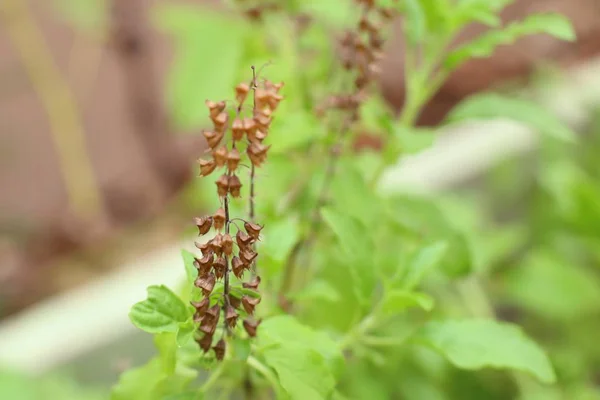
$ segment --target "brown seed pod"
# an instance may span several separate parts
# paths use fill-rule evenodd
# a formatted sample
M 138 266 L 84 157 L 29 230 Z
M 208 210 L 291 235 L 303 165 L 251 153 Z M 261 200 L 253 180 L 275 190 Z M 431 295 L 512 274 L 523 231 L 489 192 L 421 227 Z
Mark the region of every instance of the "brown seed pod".
M 242 140 L 245 132 L 243 120 L 238 118 L 236 118 L 232 124 L 232 136 L 234 141 L 238 141 Z
M 236 309 L 238 309 L 239 308 L 241 304 L 241 300 L 231 294 L 229 294 L 228 299 L 229 299 L 229 303 Z
M 369 35 L 369 45 L 375 49 L 380 50 L 382 49 L 384 42 L 383 38 L 381 36 L 378 32 L 375 32 Z
M 224 340 L 222 339 L 221 338 L 213 348 L 214 353 L 215 351 L 215 356 L 217 360 L 221 361 L 224 359 L 226 348 L 226 344 Z
M 222 236 L 221 245 L 223 251 L 227 256 L 231 256 L 231 255 L 233 251 L 233 240 L 229 233 L 227 233 Z
M 205 217 L 197 218 L 199 217 L 194 218 L 194 222 L 197 227 L 199 232 L 199 236 L 206 234 L 210 229 L 212 225 L 213 221 L 212 217 L 208 216 L 203 216 Z
M 207 255 L 210 252 L 212 252 L 212 250 L 210 250 L 210 247 L 208 243 L 204 243 L 196 241 L 194 243 L 197 249 L 201 250 L 203 256 Z
M 267 91 L 263 89 L 257 89 L 255 93 L 256 104 L 256 108 L 258 109 L 262 109 L 268 106 L 268 103 L 269 95 Z
M 255 308 L 255 306 L 260 303 L 261 299 L 262 298 L 253 298 L 245 295 L 241 297 L 241 302 L 243 306 L 245 311 L 249 314 L 253 315 Z
M 245 248 L 250 245 L 254 242 L 254 239 L 246 233 L 240 230 L 239 229 L 236 235 L 236 241 L 240 249 Z
M 249 236 L 250 236 L 255 240 L 259 240 L 259 236 L 261 231 L 264 227 L 251 222 L 244 222 L 244 227 Z
M 210 320 L 206 322 L 205 323 L 206 316 L 205 314 L 205 318 L 202 321 L 199 330 L 204 333 L 208 335 L 213 335 L 216 329 L 217 323 L 218 322 Z
M 217 166 L 214 160 L 207 160 L 199 159 L 198 162 L 200 166 L 200 176 L 207 176 L 209 175 L 215 170 Z
M 252 250 L 250 249 L 245 249 L 242 251 L 240 251 L 239 256 L 242 261 L 246 264 L 248 265 L 252 263 L 257 256 L 258 254 Z
M 261 130 L 257 130 L 254 136 L 254 139 L 259 142 L 261 142 L 267 137 L 267 133 Z
M 203 301 L 197 302 L 193 301 L 189 303 L 196 309 L 196 311 L 194 315 L 194 320 L 197 324 L 201 320 L 208 308 L 209 304 L 209 298 L 207 297 L 202 300 Z
M 221 256 L 222 252 L 223 252 L 222 245 L 222 234 L 218 233 L 220 234 L 215 235 L 215 236 L 209 243 L 211 249 L 217 256 Z
M 262 320 L 255 321 L 248 319 L 244 319 L 243 324 L 244 328 L 250 337 L 255 337 L 257 329 L 260 324 Z
M 205 103 L 209 111 L 211 117 L 215 117 L 219 114 L 225 109 L 226 105 L 224 101 L 216 102 L 210 100 L 206 100 Z
M 250 144 L 247 148 L 247 153 L 249 157 L 251 162 L 254 166 L 259 167 L 266 159 L 267 153 L 270 146 L 266 146 L 262 144 L 255 141 Z
M 246 283 L 242 283 L 243 288 L 257 290 L 259 285 L 261 281 L 261 279 L 259 276 L 255 276 L 250 282 Z
M 220 257 L 215 260 L 215 261 L 213 265 L 215 276 L 217 280 L 223 278 L 225 273 L 226 273 L 227 267 L 227 262 L 225 258 L 224 257 Z
M 210 350 L 212 343 L 213 336 L 209 334 L 205 334 L 201 339 L 196 339 L 196 341 L 205 354 L 206 353 Z
M 213 149 L 217 147 L 224 136 L 224 132 L 220 131 L 203 131 L 203 136 L 205 137 L 210 148 Z
M 267 131 L 272 121 L 272 117 L 269 114 L 271 113 L 266 110 L 265 110 L 255 116 L 254 119 L 259 129 L 266 131 Z
M 255 132 L 257 128 L 258 128 L 256 123 L 253 118 L 248 117 L 243 119 L 243 126 L 245 131 L 247 135 L 252 136 Z
M 228 176 L 224 174 L 219 177 L 219 179 L 214 183 L 216 183 L 218 195 L 221 197 L 225 197 L 227 195 L 228 191 Z
M 215 229 L 220 230 L 224 227 L 226 220 L 226 215 L 225 211 L 221 206 L 215 213 L 212 217 Z
M 197 257 L 194 261 L 194 265 L 198 271 L 198 276 L 202 277 L 203 276 L 207 275 L 211 268 L 213 264 L 213 262 L 214 256 L 212 252 L 209 252 L 203 257 L 199 259 Z
M 236 198 L 240 197 L 240 192 L 242 185 L 240 180 L 236 175 L 233 175 L 229 176 L 228 184 L 229 192 L 232 196 L 232 197 Z
M 204 297 L 208 296 L 211 293 L 214 288 L 215 282 L 216 281 L 214 273 L 210 273 L 206 275 L 198 278 L 195 282 L 195 286 L 201 289 Z
M 218 304 L 216 304 L 207 309 L 205 313 L 205 317 L 206 319 L 218 321 L 220 314 L 220 308 Z
M 396 14 L 394 10 L 391 8 L 385 8 L 383 7 L 378 10 L 382 18 L 388 20 L 394 18 Z
M 240 160 L 240 155 L 239 151 L 235 148 L 234 148 L 227 154 L 226 158 L 228 169 L 230 172 L 234 172 L 238 167 Z
M 227 160 L 227 148 L 224 146 L 222 146 L 217 149 L 215 149 L 212 153 L 213 158 L 218 168 L 224 166 Z
M 270 109 L 274 111 L 278 107 L 279 103 L 283 100 L 284 97 L 276 92 L 272 91 L 273 92 L 269 92 L 268 104 L 269 104 Z
M 218 131 L 222 132 L 224 131 L 229 117 L 227 113 L 225 112 L 221 112 L 221 113 L 211 118 L 214 124 L 215 130 Z
M 241 83 L 237 85 L 235 89 L 236 93 L 236 100 L 238 104 L 242 104 L 245 100 L 250 90 L 250 86 L 246 83 Z
M 226 308 L 225 313 L 225 319 L 226 323 L 229 328 L 234 328 L 236 324 L 238 316 L 238 313 L 237 313 L 232 305 L 228 305 Z
M 240 279 L 242 278 L 244 272 L 247 267 L 247 266 L 238 256 L 234 256 L 232 259 L 231 263 L 232 267 L 232 271 L 237 278 Z

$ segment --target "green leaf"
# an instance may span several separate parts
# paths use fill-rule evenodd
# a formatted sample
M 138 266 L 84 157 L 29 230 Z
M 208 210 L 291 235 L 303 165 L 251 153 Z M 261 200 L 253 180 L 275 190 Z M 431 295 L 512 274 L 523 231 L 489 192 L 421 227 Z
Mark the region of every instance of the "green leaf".
M 368 253 L 369 248 L 366 234 L 366 230 L 360 223 L 345 212 L 341 212 L 332 208 L 326 208 L 321 211 L 326 223 L 332 230 L 338 239 L 341 246 L 349 256 L 361 258 Z
M 563 16 L 559 14 L 548 13 L 546 14 L 534 14 L 521 21 L 512 23 L 500 30 L 494 30 L 485 33 L 468 43 L 459 47 L 451 52 L 444 61 L 444 65 L 447 69 L 452 70 L 456 68 L 466 61 L 472 58 L 483 58 L 491 56 L 498 46 L 511 44 L 520 38 L 528 35 L 545 33 L 563 40 L 572 41 L 576 39 L 574 30 L 570 22 Z
M 600 311 L 600 289 L 597 276 L 589 270 L 573 264 L 551 251 L 538 251 L 525 259 L 520 266 L 509 272 L 505 281 L 505 289 L 512 299 L 526 309 L 552 320 L 561 320 L 565 321 L 584 320 Z
M 337 290 L 328 282 L 324 280 L 314 280 L 309 283 L 300 291 L 292 296 L 295 301 L 312 300 L 310 301 L 318 300 L 334 302 L 341 300 L 341 297 Z
M 434 299 L 430 296 L 424 293 L 411 292 L 400 290 L 393 290 L 387 293 L 386 293 L 382 301 L 381 310 L 382 315 L 387 316 L 394 316 L 404 311 L 409 308 L 419 307 L 426 311 L 432 311 L 434 304 Z
M 188 283 L 193 284 L 197 277 L 198 273 L 197 269 L 195 268 L 193 264 L 195 260 L 195 255 L 190 252 L 186 250 L 182 250 L 181 253 L 183 260 L 187 279 Z
M 438 241 L 419 250 L 412 259 L 409 264 L 406 272 L 402 280 L 402 287 L 407 290 L 413 289 L 415 287 L 421 282 L 428 272 L 429 272 L 437 265 L 438 265 L 448 250 L 448 244 L 444 241 Z
M 299 228 L 299 224 L 296 218 L 290 217 L 282 217 L 271 223 L 265 225 L 263 231 L 261 232 L 260 253 L 264 254 L 274 261 L 281 262 L 286 260 L 289 253 L 298 239 L 300 233 Z
M 276 371 L 283 389 L 287 392 L 291 399 L 300 400 L 304 400 L 308 399 L 315 400 L 327 399 L 333 391 L 335 384 L 335 379 L 323 356 L 314 350 L 298 348 L 291 345 L 282 345 L 281 347 L 271 348 L 264 352 L 265 362 Z
M 427 32 L 427 19 L 420 1 L 418 0 L 407 0 L 403 2 L 402 11 L 406 19 L 406 35 L 409 43 L 413 46 L 421 42 L 424 38 Z
M 291 151 L 299 149 L 313 143 L 318 142 L 324 137 L 325 133 L 323 124 L 319 121 L 314 114 L 304 110 L 296 110 L 291 113 L 287 113 L 284 118 L 274 118 L 267 141 L 272 146 L 268 154 L 287 154 Z
M 417 337 L 418 341 L 430 346 L 444 356 L 454 365 L 463 369 L 473 370 L 487 367 L 503 369 L 513 369 L 528 373 L 545 383 L 553 383 L 556 378 L 551 364 L 547 356 L 541 348 L 524 334 L 520 328 L 512 324 L 502 323 L 492 320 L 463 320 L 461 321 L 434 321 L 427 324 Z
M 179 324 L 185 322 L 189 316 L 189 311 L 177 295 L 176 295 L 164 285 L 158 286 L 151 286 L 147 288 L 148 296 L 146 300 L 136 303 L 130 310 L 129 316 L 133 324 L 137 327 L 149 333 L 176 332 L 179 327 Z
M 203 393 L 198 390 L 194 390 L 196 391 L 190 391 L 183 393 L 171 395 L 165 397 L 161 400 L 201 400 L 205 399 Z
M 575 135 L 572 130 L 563 124 L 554 114 L 540 106 L 532 102 L 521 99 L 507 97 L 499 94 L 491 93 L 485 93 L 472 96 L 468 98 L 455 107 L 448 118 L 448 122 L 454 122 L 466 120 L 480 120 L 496 118 L 508 118 L 528 125 L 538 130 L 543 134 L 548 135 L 567 141 L 571 142 L 575 141 Z
M 296 318 L 288 315 L 279 315 L 265 320 L 259 327 L 259 331 L 257 335 L 259 348 L 264 349 L 281 346 L 295 348 L 301 350 L 312 350 L 321 355 L 331 370 L 337 372 L 342 368 L 344 363 L 342 354 L 336 342 L 324 332 L 315 330 L 312 328 L 299 322 Z
M 357 8 L 348 0 L 330 0 L 326 1 L 316 0 L 299 0 L 300 11 L 306 13 L 314 18 L 334 27 L 339 28 L 343 28 L 351 26 L 356 19 L 358 12 Z
M 245 21 L 228 15 L 217 13 L 208 9 L 190 5 L 158 4 L 152 8 L 152 18 L 156 26 L 162 31 L 173 36 L 175 40 L 176 50 L 175 60 L 167 82 L 167 95 L 169 108 L 174 118 L 176 125 L 182 129 L 191 129 L 196 128 L 209 121 L 205 103 L 205 99 L 218 100 L 229 98 L 233 96 L 232 88 L 236 83 L 237 76 L 244 49 L 244 43 L 250 28 Z
M 179 347 L 186 345 L 193 336 L 196 329 L 196 327 L 192 319 L 188 319 L 187 321 L 179 325 L 176 338 L 177 344 Z
M 161 364 L 163 370 L 166 375 L 172 375 L 175 371 L 177 363 L 177 347 L 176 336 L 172 333 L 162 333 L 154 335 L 154 343 L 158 351 Z
M 241 361 L 246 361 L 251 353 L 251 341 L 248 339 L 244 339 L 236 337 L 231 341 L 233 349 L 233 355 L 234 359 Z
M 435 141 L 437 137 L 436 131 L 422 128 L 412 128 L 408 129 L 404 126 L 398 124 L 394 128 L 394 137 L 395 145 L 402 155 L 418 153 L 431 147 Z

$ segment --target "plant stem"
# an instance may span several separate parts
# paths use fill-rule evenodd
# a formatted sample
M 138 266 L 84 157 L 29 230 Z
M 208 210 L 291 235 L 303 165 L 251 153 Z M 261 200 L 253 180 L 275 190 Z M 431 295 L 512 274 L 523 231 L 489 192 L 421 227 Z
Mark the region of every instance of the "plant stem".
M 254 222 L 255 216 L 255 165 L 251 162 L 250 183 L 249 213 L 249 218 L 251 222 Z M 257 82 L 256 67 L 251 65 L 252 71 L 252 75 L 251 88 L 253 95 L 253 110 L 252 108 L 253 117 L 255 117 L 257 112 L 256 107 L 256 98 Z M 251 265 L 251 279 L 255 278 L 257 274 L 257 270 L 256 261 L 253 261 Z M 257 244 L 253 243 L 252 247 L 255 252 L 256 250 L 256 245 Z
M 229 306 L 229 293 L 230 289 L 229 280 L 229 257 L 225 254 L 226 267 L 224 275 L 223 296 L 223 318 L 225 330 L 228 336 L 232 334 L 225 318 L 228 306 Z M 225 224 L 225 228 L 226 234 L 230 234 L 230 223 L 229 202 L 229 198 L 227 194 L 224 198 L 224 206 L 226 218 Z
M 279 384 L 277 378 L 273 372 L 265 365 L 253 356 L 249 356 L 247 360 L 247 364 L 258 372 L 270 383 L 274 390 L 278 399 L 283 398 L 283 394 Z

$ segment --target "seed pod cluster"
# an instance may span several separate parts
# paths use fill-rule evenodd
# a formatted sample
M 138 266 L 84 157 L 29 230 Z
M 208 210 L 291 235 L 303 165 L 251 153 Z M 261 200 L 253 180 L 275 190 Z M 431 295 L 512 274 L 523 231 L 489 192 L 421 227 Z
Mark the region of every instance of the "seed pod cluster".
M 362 14 L 355 28 L 344 32 L 339 41 L 341 49 L 341 58 L 344 69 L 355 73 L 354 86 L 356 90 L 354 93 L 329 96 L 324 103 L 318 106 L 317 113 L 322 114 L 329 109 L 345 110 L 353 114 L 354 119 L 358 118 L 358 109 L 360 105 L 366 98 L 364 91 L 378 76 L 380 72 L 379 63 L 383 57 L 383 50 L 384 40 L 382 32 L 386 24 L 390 23 L 395 16 L 395 10 L 377 6 L 375 0 L 355 0 L 362 9 Z
M 206 105 L 213 124 L 213 130 L 203 132 L 211 151 L 211 160 L 199 160 L 201 176 L 205 177 L 220 169 L 224 169 L 215 182 L 217 193 L 222 205 L 214 214 L 193 219 L 201 238 L 214 230 L 214 236 L 208 241 L 194 243 L 201 253 L 193 262 L 199 274 L 194 284 L 202 292 L 202 300 L 190 303 L 195 308 L 194 321 L 198 326 L 199 336 L 196 341 L 205 353 L 212 348 L 218 360 L 222 360 L 226 352 L 226 342 L 222 337 L 213 345 L 214 337 L 221 320 L 223 333 L 231 334 L 238 325 L 238 319 L 243 318 L 242 325 L 248 336 L 254 337 L 260 321 L 254 318 L 255 308 L 261 301 L 257 291 L 261 278 L 254 274 L 247 274 L 252 268 L 258 256 L 254 244 L 259 241 L 262 226 L 252 221 L 246 221 L 240 218 L 234 219 L 243 221 L 243 228 L 232 222 L 229 212 L 229 200 L 241 196 L 242 184 L 237 171 L 244 158 L 256 169 L 266 161 L 269 146 L 262 143 L 268 135 L 274 112 L 283 98 L 279 93 L 284 84 L 266 80 L 259 87 L 255 76 L 250 84 L 242 83 L 235 87 L 236 108 L 230 113 L 225 102 L 206 101 Z M 252 114 L 243 117 L 244 104 L 251 95 L 253 101 Z M 242 284 L 238 287 L 230 282 L 231 272 Z M 215 291 L 217 283 L 223 281 L 223 291 Z M 246 275 L 251 275 L 249 281 L 242 282 Z

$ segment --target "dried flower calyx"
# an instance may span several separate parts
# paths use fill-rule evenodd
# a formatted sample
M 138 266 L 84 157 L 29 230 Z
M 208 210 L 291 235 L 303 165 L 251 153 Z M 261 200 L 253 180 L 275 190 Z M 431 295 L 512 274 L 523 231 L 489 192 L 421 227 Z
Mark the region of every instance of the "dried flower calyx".
M 205 353 L 212 349 L 217 359 L 221 360 L 225 357 L 227 344 L 223 337 L 234 333 L 239 320 L 243 320 L 242 326 L 249 337 L 254 337 L 260 320 L 254 320 L 255 309 L 260 302 L 258 290 L 260 279 L 255 273 L 258 254 L 254 245 L 260 238 L 263 226 L 253 221 L 242 220 L 243 226 L 231 220 L 229 204 L 231 198 L 241 197 L 243 187 L 239 169 L 245 162 L 252 164 L 253 169 L 261 166 L 266 161 L 270 146 L 262 143 L 267 139 L 275 111 L 284 97 L 279 93 L 284 84 L 265 81 L 258 85 L 255 74 L 250 84 L 242 83 L 235 88 L 236 106 L 229 111 L 227 102 L 206 101 L 206 105 L 214 128 L 203 133 L 210 148 L 210 160 L 199 160 L 201 176 L 206 177 L 219 170 L 215 183 L 217 195 L 222 205 L 213 214 L 193 219 L 201 238 L 212 230 L 214 234 L 211 239 L 194 243 L 203 256 L 195 258 L 193 265 L 199 273 L 194 285 L 201 291 L 202 299 L 191 303 L 195 310 L 194 321 L 198 326 L 199 337 L 195 340 Z M 250 270 L 250 281 L 242 282 L 240 288 L 231 283 L 233 276 L 242 281 Z M 251 115 L 243 115 L 247 110 L 243 104 L 253 99 Z M 224 335 L 214 343 L 214 337 L 218 331 Z

